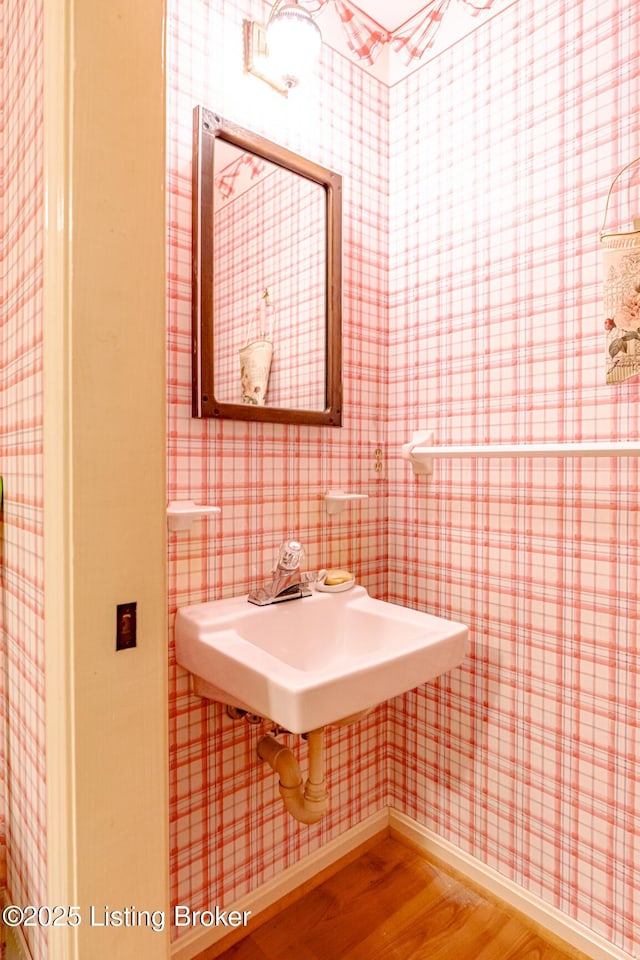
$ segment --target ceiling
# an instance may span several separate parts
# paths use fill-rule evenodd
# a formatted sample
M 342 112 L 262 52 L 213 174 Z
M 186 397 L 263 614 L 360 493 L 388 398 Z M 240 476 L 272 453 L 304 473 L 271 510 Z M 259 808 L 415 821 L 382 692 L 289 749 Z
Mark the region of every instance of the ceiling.
M 394 30 L 415 14 L 428 5 L 428 0 L 354 0 L 354 5 L 358 7 L 372 18 L 380 25 L 390 32 Z

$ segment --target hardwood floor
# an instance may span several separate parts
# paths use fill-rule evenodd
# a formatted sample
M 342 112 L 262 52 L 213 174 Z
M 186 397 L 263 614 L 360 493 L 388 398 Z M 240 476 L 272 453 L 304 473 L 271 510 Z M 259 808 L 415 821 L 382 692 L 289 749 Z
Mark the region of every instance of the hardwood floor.
M 352 862 L 254 929 L 246 937 L 217 956 L 223 960 L 408 960 L 577 960 L 584 956 L 544 939 L 540 932 L 508 908 L 483 896 L 397 840 L 385 838 Z

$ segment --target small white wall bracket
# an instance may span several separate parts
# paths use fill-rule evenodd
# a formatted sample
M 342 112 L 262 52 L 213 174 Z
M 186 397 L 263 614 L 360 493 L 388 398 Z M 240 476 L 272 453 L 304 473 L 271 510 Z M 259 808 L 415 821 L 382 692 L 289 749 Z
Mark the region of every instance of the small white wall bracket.
M 347 493 L 339 489 L 329 489 L 324 495 L 328 515 L 333 515 L 341 513 L 346 507 L 348 503 L 355 501 L 368 499 L 368 495 L 364 494 Z
M 221 508 L 214 506 L 198 505 L 192 500 L 185 500 L 183 501 L 169 501 L 167 508 L 167 521 L 169 530 L 174 531 L 181 531 L 190 529 L 193 522 L 197 521 L 210 516 L 215 516 L 221 513 Z
M 433 452 L 427 448 L 433 447 L 434 441 L 434 431 L 428 430 L 418 430 L 413 433 L 412 440 L 402 445 L 402 457 L 406 460 L 411 463 L 412 468 L 415 475 L 420 476 L 425 475 L 430 477 L 433 473 Z

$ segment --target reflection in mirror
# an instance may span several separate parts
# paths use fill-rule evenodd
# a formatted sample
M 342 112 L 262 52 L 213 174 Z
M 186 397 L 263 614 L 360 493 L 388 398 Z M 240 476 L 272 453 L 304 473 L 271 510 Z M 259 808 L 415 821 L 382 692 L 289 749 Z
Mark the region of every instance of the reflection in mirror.
M 321 185 L 218 139 L 214 153 L 214 279 L 213 302 L 215 328 L 214 351 L 215 394 L 218 401 L 322 411 L 325 407 L 325 329 L 326 307 L 325 192 Z
M 199 107 L 194 114 L 194 276 L 193 319 L 194 348 L 193 415 L 285 422 L 341 425 L 341 328 L 340 252 L 341 178 L 323 168 L 238 127 Z

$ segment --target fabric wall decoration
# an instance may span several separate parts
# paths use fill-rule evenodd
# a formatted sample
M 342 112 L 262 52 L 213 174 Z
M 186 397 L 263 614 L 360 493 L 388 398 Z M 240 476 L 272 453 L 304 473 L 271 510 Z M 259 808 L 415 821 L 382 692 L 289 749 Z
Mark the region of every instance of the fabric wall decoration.
M 634 230 L 626 232 L 605 232 L 610 199 L 614 185 L 624 172 L 640 161 L 639 156 L 623 167 L 612 181 L 607 197 L 603 224 L 600 235 L 603 251 L 603 303 L 606 340 L 606 380 L 608 384 L 620 383 L 640 373 L 640 219 L 634 219 Z

